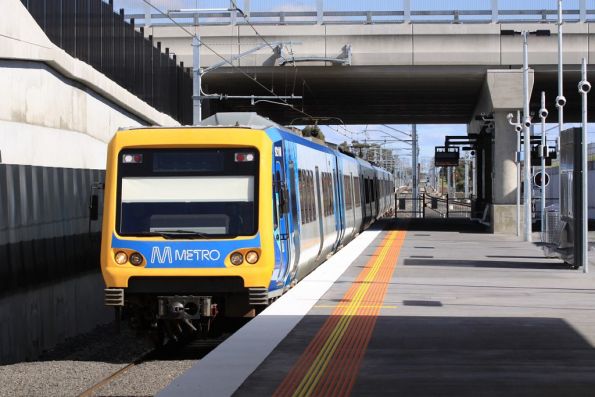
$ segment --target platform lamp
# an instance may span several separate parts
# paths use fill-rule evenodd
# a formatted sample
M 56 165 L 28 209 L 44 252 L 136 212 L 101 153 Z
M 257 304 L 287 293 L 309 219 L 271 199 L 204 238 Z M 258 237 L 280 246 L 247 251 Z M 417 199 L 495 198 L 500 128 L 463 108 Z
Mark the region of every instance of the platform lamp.
M 523 90 L 524 94 L 523 119 L 522 123 L 523 127 L 524 141 L 524 187 L 525 185 L 524 206 L 525 223 L 524 234 L 524 240 L 528 242 L 532 242 L 532 211 L 531 203 L 532 199 L 531 184 L 531 150 L 530 135 L 531 119 L 529 109 L 529 91 L 528 74 L 529 70 L 528 61 L 528 36 L 532 34 L 538 36 L 550 36 L 550 30 L 545 30 L 527 31 L 501 30 L 501 35 L 510 36 L 521 34 L 523 41 Z

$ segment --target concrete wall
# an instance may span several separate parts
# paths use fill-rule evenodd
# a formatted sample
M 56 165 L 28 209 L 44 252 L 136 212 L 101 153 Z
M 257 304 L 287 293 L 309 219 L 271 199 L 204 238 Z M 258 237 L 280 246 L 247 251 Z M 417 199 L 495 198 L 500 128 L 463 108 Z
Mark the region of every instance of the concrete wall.
M 64 77 L 46 64 L 34 61 L 8 60 L 0 60 L 0 83 L 5 94 L 0 97 L 0 149 L 3 163 L 16 164 L 29 164 L 78 168 L 105 168 L 106 146 L 118 127 L 137 126 L 148 123 L 102 97 L 80 83 Z
M 18 0 L 2 0 L 0 4 L 0 181 L 0 363 L 35 359 L 39 353 L 70 337 L 89 330 L 111 318 L 111 313 L 103 307 L 103 283 L 99 270 L 99 222 L 88 225 L 88 207 L 91 185 L 103 179 L 107 145 L 117 128 L 142 125 L 178 125 L 171 117 L 157 111 L 83 62 L 73 58 L 52 44 Z

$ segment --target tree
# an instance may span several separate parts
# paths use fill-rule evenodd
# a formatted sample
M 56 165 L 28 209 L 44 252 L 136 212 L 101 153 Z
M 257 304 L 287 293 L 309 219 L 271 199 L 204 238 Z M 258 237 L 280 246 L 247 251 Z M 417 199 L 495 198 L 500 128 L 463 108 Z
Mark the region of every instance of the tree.
M 302 135 L 305 137 L 313 137 L 324 141 L 325 139 L 324 135 L 320 128 L 316 125 L 307 125 L 302 131 Z

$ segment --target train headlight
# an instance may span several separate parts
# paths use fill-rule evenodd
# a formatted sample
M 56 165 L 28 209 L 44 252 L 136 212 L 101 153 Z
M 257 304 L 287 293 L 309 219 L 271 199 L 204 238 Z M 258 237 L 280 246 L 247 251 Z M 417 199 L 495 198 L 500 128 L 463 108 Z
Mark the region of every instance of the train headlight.
M 245 260 L 250 264 L 254 264 L 259 260 L 259 256 L 257 252 L 255 251 L 249 251 L 246 253 Z
M 131 264 L 135 266 L 140 266 L 143 262 L 143 257 L 140 253 L 136 252 L 135 252 L 131 254 L 129 259 Z
M 238 252 L 233 252 L 230 257 L 230 261 L 233 265 L 237 266 L 242 264 L 244 260 L 243 256 L 242 254 Z
M 120 251 L 115 254 L 115 262 L 118 264 L 122 265 L 128 262 L 128 255 L 124 252 L 122 251 Z

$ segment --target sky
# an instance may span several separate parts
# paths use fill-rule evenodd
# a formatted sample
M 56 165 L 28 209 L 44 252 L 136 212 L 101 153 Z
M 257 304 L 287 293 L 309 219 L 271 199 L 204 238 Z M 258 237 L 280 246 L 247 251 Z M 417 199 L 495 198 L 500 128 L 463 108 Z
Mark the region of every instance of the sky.
M 433 158 L 435 146 L 444 146 L 445 135 L 462 136 L 467 136 L 467 126 L 464 124 L 417 124 L 417 131 L 420 150 L 419 158 L 421 162 L 427 162 Z M 383 131 L 404 139 L 410 139 L 403 135 L 382 125 L 348 125 L 346 126 L 321 126 L 327 141 L 338 144 L 351 139 L 363 142 L 366 138 L 374 141 L 381 140 L 386 136 Z M 372 143 L 381 143 L 382 147 L 389 149 L 396 148 L 404 148 L 407 150 L 397 150 L 393 153 L 410 160 L 410 146 L 405 143 L 386 142 L 388 143 L 374 142 Z M 558 124 L 546 123 L 546 129 L 548 140 L 548 145 L 553 146 L 558 135 Z M 595 126 L 591 122 L 588 127 L 588 140 L 590 143 L 595 142 Z M 389 126 L 408 133 L 411 133 L 411 125 L 391 125 Z M 579 123 L 567 123 L 564 128 L 577 127 L 581 127 Z M 541 130 L 541 124 L 535 125 L 535 134 L 540 136 Z

